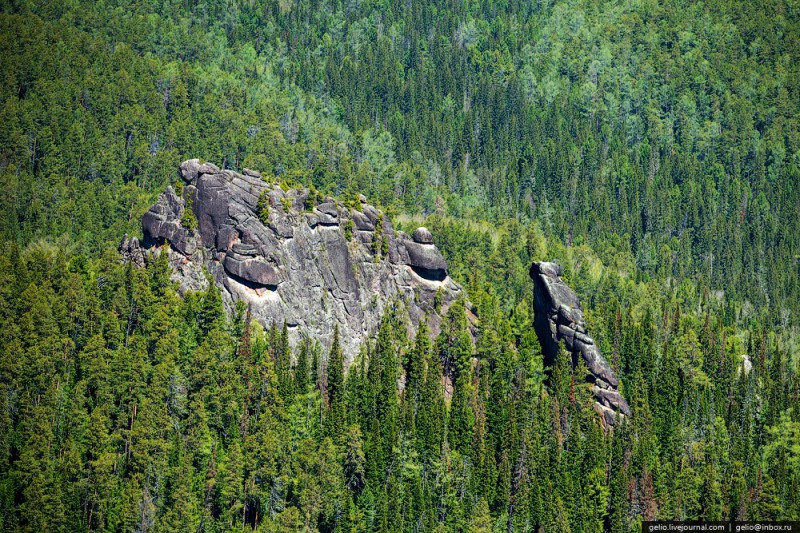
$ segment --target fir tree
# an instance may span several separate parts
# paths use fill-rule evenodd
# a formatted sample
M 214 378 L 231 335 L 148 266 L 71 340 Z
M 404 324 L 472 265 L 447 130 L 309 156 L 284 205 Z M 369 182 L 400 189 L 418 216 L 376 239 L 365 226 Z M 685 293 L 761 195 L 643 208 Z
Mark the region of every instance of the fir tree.
M 346 425 L 344 367 L 344 361 L 339 336 L 339 330 L 338 325 L 335 325 L 333 340 L 328 357 L 327 368 L 327 382 L 328 408 L 325 419 L 326 423 L 327 433 L 332 438 L 338 439 Z

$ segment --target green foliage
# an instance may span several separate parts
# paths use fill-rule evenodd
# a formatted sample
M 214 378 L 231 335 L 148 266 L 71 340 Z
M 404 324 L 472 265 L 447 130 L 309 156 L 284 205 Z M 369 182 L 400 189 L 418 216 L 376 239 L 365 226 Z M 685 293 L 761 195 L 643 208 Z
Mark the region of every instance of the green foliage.
M 378 215 L 373 234 L 372 248 L 373 258 L 375 263 L 380 262 L 382 254 L 385 255 L 388 250 L 388 244 L 384 235 L 384 215 L 381 211 Z
M 37 2 L 6 7 L 1 14 L 0 63 L 8 79 L 0 91 L 4 121 L 0 235 L 19 243 L 63 235 L 88 255 L 95 255 L 125 232 L 136 233 L 139 218 L 158 191 L 173 180 L 175 163 L 198 154 L 229 169 L 262 168 L 277 176 L 284 188 L 296 182 L 326 191 L 363 193 L 391 210 L 424 215 L 441 213 L 463 219 L 536 221 L 544 232 L 570 245 L 591 245 L 608 264 L 611 255 L 623 255 L 627 272 L 635 262 L 640 276 L 696 280 L 696 296 L 725 289 L 735 301 L 748 301 L 774 325 L 800 318 L 800 288 L 795 260 L 800 234 L 791 224 L 798 201 L 798 97 L 798 19 L 783 0 L 772 0 L 760 9 L 739 1 L 682 8 L 671 1 L 653 6 L 628 0 L 618 7 L 571 0 L 563 4 L 429 5 L 387 9 L 371 4 L 353 10 L 342 4 L 320 12 L 313 3 L 181 6 Z M 64 48 L 55 54 L 47 43 L 52 35 Z M 306 209 L 320 198 L 310 195 Z
M 295 383 L 294 388 L 295 392 L 301 395 L 305 395 L 307 393 L 309 385 L 309 344 L 307 339 L 304 339 L 300 345 L 300 350 L 297 355 L 297 359 L 295 371 Z
M 792 3 L 586 2 L 375 3 L 253 2 L 77 2 L 11 2 L 0 9 L 0 147 L 0 530 L 281 531 L 636 531 L 642 518 L 798 519 L 800 515 L 798 342 L 800 225 L 794 224 L 800 200 L 799 18 Z M 111 247 L 138 230 L 141 216 L 165 186 L 175 181 L 175 164 L 199 154 L 226 169 L 263 168 L 286 190 L 297 183 L 311 188 L 303 208 L 310 210 L 330 193 L 344 194 L 347 208 L 360 208 L 356 193 L 431 227 L 453 277 L 467 288 L 471 306 L 451 305 L 433 341 L 422 328 L 411 344 L 399 305 L 375 301 L 386 311 L 379 330 L 343 374 L 353 356 L 306 338 L 293 355 L 287 325 L 264 331 L 240 307 L 228 318 L 217 287 L 178 297 L 164 251 L 142 270 L 120 265 Z M 581 368 L 562 358 L 545 374 L 533 320 L 530 261 L 557 260 L 584 304 L 588 328 L 613 367 L 635 416 L 608 436 L 599 430 Z M 387 221 L 379 219 L 371 246 L 376 263 L 388 254 Z M 270 198 L 260 195 L 256 215 L 267 224 Z M 188 193 L 182 225 L 198 227 Z
M 725 304 L 709 298 L 684 309 L 679 286 L 624 278 L 597 261 L 590 249 L 563 249 L 561 262 L 580 273 L 580 262 L 597 264 L 597 272 L 572 277 L 585 305 L 589 330 L 616 368 L 635 415 L 610 435 L 600 429 L 582 362 L 559 357 L 547 380 L 529 312 L 532 296 L 516 273 L 531 261 L 525 250 L 542 248 L 536 231 L 520 232 L 539 244 L 499 236 L 479 257 L 459 242 L 462 237 L 483 246 L 479 235 L 447 225 L 438 237 L 460 276 L 461 249 L 470 254 L 471 307 L 456 301 L 446 312 L 435 340 L 424 324 L 409 342 L 403 306 L 389 301 L 378 331 L 353 360 L 346 375 L 338 330 L 326 358 L 313 338 L 300 341 L 292 354 L 288 325 L 261 328 L 240 304 L 228 319 L 217 287 L 178 298 L 163 253 L 143 270 L 120 264 L 112 253 L 98 260 L 66 256 L 54 247 L 34 246 L 0 255 L 2 286 L 15 289 L 0 291 L 1 373 L 0 420 L 0 490 L 3 526 L 13 530 L 148 527 L 155 529 L 245 529 L 330 531 L 342 527 L 385 531 L 521 529 L 635 530 L 643 518 L 726 519 L 739 516 L 755 519 L 798 518 L 797 415 L 791 407 L 799 382 L 779 339 L 760 326 L 726 325 Z M 752 353 L 753 368 L 745 373 L 740 355 Z M 513 259 L 498 262 L 498 246 Z M 546 241 L 545 249 L 558 250 L 558 242 Z M 614 298 L 603 296 L 613 286 Z
M 181 223 L 187 230 L 193 231 L 197 229 L 198 223 L 193 207 L 193 198 L 191 195 L 187 195 L 185 208 L 183 214 L 181 218 Z
M 323 193 L 317 190 L 315 186 L 312 183 L 309 188 L 309 193 L 304 205 L 305 210 L 310 211 L 318 204 L 323 202 L 324 198 Z
M 265 225 L 269 224 L 270 210 L 270 198 L 266 189 L 260 193 L 258 201 L 256 208 L 256 211 L 260 221 Z
M 338 324 L 335 327 L 332 345 L 327 360 L 327 398 L 328 410 L 325 416 L 325 423 L 328 435 L 334 438 L 338 438 L 343 432 L 343 425 L 346 421 L 345 400 L 344 361 L 340 342 Z
M 344 231 L 345 238 L 349 241 L 351 241 L 353 237 L 353 233 L 355 228 L 353 220 L 349 218 L 345 224 Z
M 359 199 L 359 195 L 355 192 L 351 191 L 347 191 L 343 196 L 342 201 L 343 206 L 349 210 L 361 210 L 361 203 Z
M 441 287 L 438 287 L 434 297 L 434 309 L 437 314 L 441 312 L 442 305 L 444 301 L 444 293 Z

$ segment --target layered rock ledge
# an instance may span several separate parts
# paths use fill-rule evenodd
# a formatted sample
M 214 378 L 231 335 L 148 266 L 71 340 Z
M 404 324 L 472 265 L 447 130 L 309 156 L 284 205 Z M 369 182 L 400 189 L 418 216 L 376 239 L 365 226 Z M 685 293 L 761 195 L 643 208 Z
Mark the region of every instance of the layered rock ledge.
M 360 197 L 356 205 L 345 206 L 332 197 L 314 197 L 307 188 L 284 189 L 253 171 L 234 172 L 194 159 L 180 165 L 179 172 L 184 184 L 180 195 L 169 186 L 142 219 L 144 240 L 126 237 L 119 247 L 123 258 L 140 266 L 156 253 L 168 253 L 174 276 L 182 291 L 206 289 L 208 283 L 204 268 L 221 290 L 226 307 L 231 309 L 238 300 L 247 303 L 254 318 L 266 326 L 274 322 L 288 325 L 292 344 L 307 336 L 320 341 L 326 349 L 332 341 L 334 326 L 338 323 L 347 363 L 355 357 L 362 341 L 375 335 L 385 305 L 405 304 L 410 320 L 412 330 L 424 319 L 435 334 L 439 330 L 440 316 L 464 292 L 447 274 L 447 264 L 426 228 L 418 228 L 412 237 L 393 229 L 388 217 Z M 186 209 L 191 209 L 197 226 L 191 222 Z
M 576 294 L 561 278 L 562 270 L 557 264 L 548 262 L 533 262 L 530 271 L 530 275 L 534 282 L 534 328 L 540 341 L 545 359 L 545 364 L 551 367 L 558 356 L 560 342 L 563 341 L 567 352 L 572 355 L 573 365 L 582 357 L 590 373 L 589 379 L 593 382 L 593 393 L 596 399 L 594 406 L 605 426 L 613 426 L 620 416 L 630 416 L 631 412 L 628 403 L 618 391 L 619 381 L 616 375 L 585 328 L 584 317 L 580 302 Z

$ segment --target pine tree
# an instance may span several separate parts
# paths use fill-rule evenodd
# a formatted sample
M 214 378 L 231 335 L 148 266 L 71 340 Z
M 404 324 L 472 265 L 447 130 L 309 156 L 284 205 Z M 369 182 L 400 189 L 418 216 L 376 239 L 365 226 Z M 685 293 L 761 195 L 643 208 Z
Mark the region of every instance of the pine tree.
M 345 409 L 346 395 L 344 377 L 344 364 L 343 355 L 340 343 L 338 323 L 334 330 L 334 336 L 328 358 L 327 369 L 327 379 L 328 409 L 325 416 L 326 435 L 337 441 L 342 434 L 346 423 L 346 413 Z
M 420 455 L 424 462 L 429 462 L 440 455 L 443 438 L 445 431 L 446 418 L 442 363 L 438 354 L 429 349 L 426 355 L 424 383 L 420 393 L 420 409 L 416 426 L 417 431 Z
M 469 456 L 474 416 L 470 403 L 473 392 L 472 344 L 469 336 L 463 302 L 456 302 L 449 309 L 436 344 L 446 367 L 452 368 L 453 382 L 453 395 L 450 406 L 448 422 L 448 440 L 453 448 L 464 454 Z
M 294 395 L 294 378 L 291 371 L 291 351 L 288 334 L 288 327 L 285 321 L 279 336 L 276 332 L 274 340 L 275 344 L 273 349 L 275 356 L 275 363 L 278 382 L 278 388 L 285 403 L 291 403 Z
M 425 383 L 426 365 L 430 358 L 432 345 L 426 320 L 422 320 L 418 329 L 414 346 L 410 352 L 407 373 L 407 382 L 404 394 L 405 408 L 408 414 L 407 430 L 414 435 L 416 428 L 416 420 L 418 416 L 422 399 L 422 390 Z
M 219 291 L 214 282 L 209 278 L 209 286 L 203 295 L 201 300 L 201 304 L 197 314 L 197 322 L 200 330 L 204 335 L 209 333 L 212 328 L 220 326 L 223 320 L 224 312 L 222 301 Z
M 363 489 L 365 481 L 365 457 L 363 449 L 363 443 L 361 431 L 359 426 L 354 424 L 349 427 L 344 437 L 344 444 L 345 454 L 343 467 L 346 487 L 357 495 Z
M 295 382 L 294 389 L 297 394 L 304 395 L 308 392 L 309 372 L 309 353 L 308 340 L 304 339 L 300 345 L 300 350 L 297 358 L 297 362 L 295 370 Z

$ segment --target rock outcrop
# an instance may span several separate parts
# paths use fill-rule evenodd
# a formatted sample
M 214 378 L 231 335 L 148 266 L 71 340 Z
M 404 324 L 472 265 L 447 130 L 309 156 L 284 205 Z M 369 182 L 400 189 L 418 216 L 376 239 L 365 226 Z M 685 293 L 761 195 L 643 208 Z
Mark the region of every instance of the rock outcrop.
M 174 276 L 182 291 L 204 289 L 208 282 L 204 267 L 221 290 L 225 304 L 230 309 L 238 300 L 247 303 L 255 319 L 265 325 L 287 323 L 293 344 L 306 335 L 321 342 L 326 349 L 332 340 L 334 325 L 338 324 L 348 365 L 357 352 L 361 343 L 376 332 L 385 304 L 404 301 L 413 328 L 426 317 L 433 332 L 438 332 L 441 314 L 464 292 L 448 275 L 446 263 L 427 229 L 418 228 L 411 237 L 393 229 L 388 217 L 360 197 L 356 205 L 345 206 L 330 197 L 316 197 L 306 189 L 284 189 L 261 178 L 259 173 L 245 169 L 241 174 L 192 159 L 181 164 L 179 171 L 184 184 L 181 195 L 169 186 L 142 219 L 144 239 L 125 238 L 119 247 L 123 257 L 138 263 L 156 253 L 168 253 Z M 196 229 L 189 229 L 187 219 L 196 219 Z M 194 217 L 187 217 L 186 209 L 191 209 Z
M 552 365 L 559 353 L 559 345 L 562 340 L 567 352 L 572 354 L 573 364 L 581 357 L 588 368 L 593 385 L 593 391 L 596 401 L 594 407 L 600 416 L 604 426 L 613 426 L 620 415 L 630 416 L 631 412 L 627 402 L 618 391 L 619 381 L 616 375 L 585 328 L 584 317 L 578 297 L 575 293 L 561 278 L 562 270 L 557 264 L 546 262 L 533 262 L 530 271 L 530 275 L 534 282 L 534 328 L 540 341 L 545 358 L 545 364 Z

